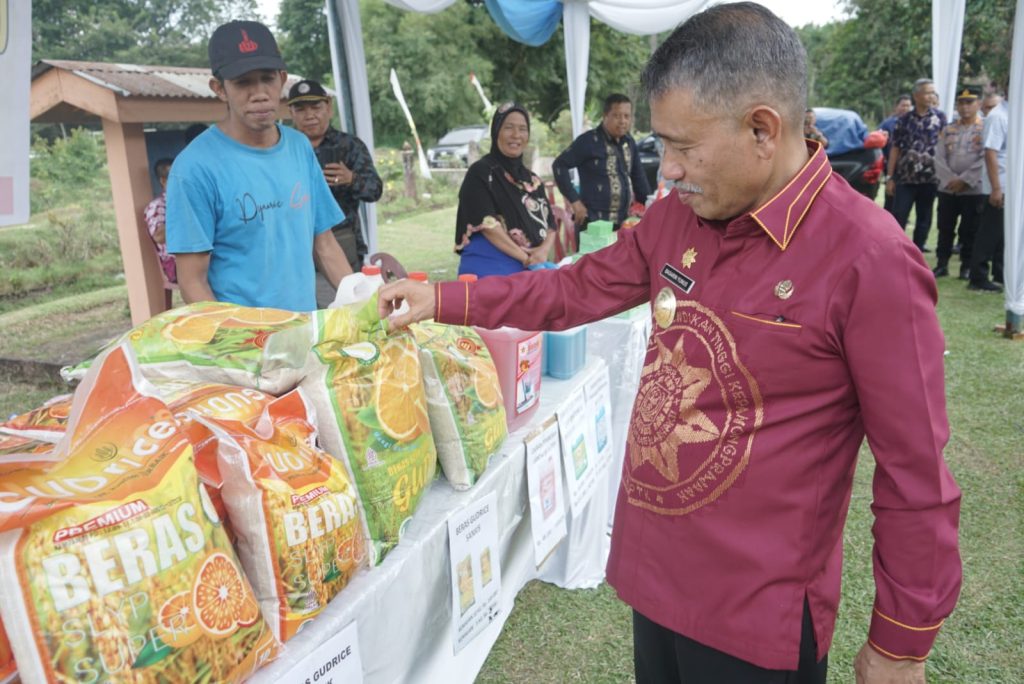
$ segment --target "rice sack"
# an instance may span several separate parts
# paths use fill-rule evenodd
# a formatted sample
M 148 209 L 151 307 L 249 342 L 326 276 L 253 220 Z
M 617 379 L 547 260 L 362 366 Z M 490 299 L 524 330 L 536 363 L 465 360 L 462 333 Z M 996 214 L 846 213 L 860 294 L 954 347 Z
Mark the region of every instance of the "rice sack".
M 413 339 L 407 334 L 387 335 L 376 315 L 376 296 L 362 309 L 359 342 L 333 336 L 332 332 L 347 327 L 334 319 L 347 316 L 345 309 L 320 310 L 315 313 L 317 340 L 313 348 L 313 360 L 300 387 L 315 409 L 321 447 L 345 464 L 358 492 L 370 539 L 369 552 L 371 563 L 376 564 L 398 543 L 403 527 L 413 514 L 424 490 L 436 475 L 436 458 L 421 377 L 419 356 Z
M 22 679 L 27 682 L 240 682 L 277 654 L 279 645 L 261 615 L 252 590 L 195 471 L 191 445 L 155 389 L 142 378 L 128 345 L 117 347 L 98 360 L 76 392 L 65 439 L 56 446 L 57 459 L 51 463 L 0 469 L 0 576 L 0 611 Z
M 217 438 L 220 471 L 224 478 L 222 494 L 237 536 L 237 548 L 245 570 L 255 591 L 264 616 L 280 640 L 290 639 L 349 583 L 350 578 L 366 563 L 364 527 L 355 489 L 341 463 L 313 446 L 315 430 L 308 420 L 308 410 L 298 390 L 273 401 L 253 427 L 238 421 L 200 417 Z
M 132 346 L 145 377 L 151 381 L 215 382 L 252 388 L 274 394 L 281 394 L 293 388 L 299 380 L 310 343 L 309 315 L 274 309 L 245 307 L 223 302 L 199 302 L 159 314 L 117 339 L 108 348 L 127 342 Z M 64 368 L 61 373 L 66 380 L 81 378 L 93 362 L 89 360 L 72 367 Z
M 491 457 L 499 449 L 507 434 L 504 406 L 496 370 L 486 345 L 472 328 L 430 323 L 422 323 L 409 326 L 419 347 L 430 424 L 441 467 L 450 484 L 457 490 L 464 490 L 472 486 L 485 469 Z

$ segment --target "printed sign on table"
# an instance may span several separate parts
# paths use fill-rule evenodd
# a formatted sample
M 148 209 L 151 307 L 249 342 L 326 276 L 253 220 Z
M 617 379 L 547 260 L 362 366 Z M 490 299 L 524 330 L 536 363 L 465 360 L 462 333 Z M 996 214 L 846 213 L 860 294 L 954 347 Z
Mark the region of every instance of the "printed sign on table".
M 593 422 L 596 443 L 597 457 L 603 463 L 607 464 L 610 459 L 613 447 L 609 374 L 605 367 L 601 372 L 590 375 L 586 380 L 584 384 L 586 399 Z
M 585 401 L 584 387 L 579 386 L 558 409 L 558 420 L 563 461 L 571 509 L 574 518 L 579 516 L 591 497 L 597 485 L 603 481 L 602 476 L 607 471 L 608 459 L 599 459 L 596 444 L 595 427 L 589 403 Z
M 358 642 L 357 623 L 353 621 L 344 629 L 320 645 L 282 678 L 281 682 L 293 682 L 297 684 L 360 684 L 364 681 Z
M 543 427 L 525 440 L 527 477 L 531 516 L 531 524 L 536 566 L 540 566 L 550 553 L 567 534 L 560 463 L 561 459 L 558 422 L 552 417 Z
M 497 618 L 501 610 L 500 594 L 501 576 L 496 493 L 492 492 L 452 515 L 448 520 L 453 606 L 453 652 L 457 653 Z

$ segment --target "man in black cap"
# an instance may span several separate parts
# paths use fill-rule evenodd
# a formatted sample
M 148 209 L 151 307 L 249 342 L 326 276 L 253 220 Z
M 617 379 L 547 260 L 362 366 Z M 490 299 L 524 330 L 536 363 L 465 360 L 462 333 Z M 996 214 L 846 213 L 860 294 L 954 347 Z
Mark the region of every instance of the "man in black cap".
M 935 169 L 938 180 L 938 207 L 937 226 L 939 235 L 936 252 L 937 262 L 933 272 L 937 278 L 949 275 L 948 265 L 953 249 L 954 237 L 959 221 L 959 240 L 962 245 L 959 278 L 966 280 L 974 241 L 985 197 L 982 191 L 982 175 L 984 166 L 983 123 L 979 115 L 981 88 L 974 86 L 959 88 L 956 98 L 956 106 L 959 118 L 942 129 L 935 147 Z
M 310 140 L 334 198 L 345 215 L 345 220 L 332 228 L 333 234 L 343 249 L 353 271 L 360 269 L 367 252 L 367 245 L 360 227 L 359 202 L 376 202 L 382 194 L 382 182 L 374 166 L 372 156 L 364 143 L 356 137 L 331 127 L 333 112 L 332 99 L 318 81 L 304 80 L 292 85 L 287 101 L 295 127 Z M 317 282 L 317 303 L 322 309 L 333 301 L 335 294 L 318 265 Z
M 216 300 L 251 306 L 310 311 L 316 307 L 314 255 L 333 286 L 352 270 L 330 229 L 344 218 L 332 196 L 308 141 L 296 131 L 277 125 L 278 111 L 287 74 L 275 40 L 265 25 L 249 21 L 234 21 L 217 28 L 210 40 L 211 89 L 227 106 L 226 118 L 196 137 L 177 158 L 167 186 L 167 250 L 176 255 L 179 285 L 185 302 Z

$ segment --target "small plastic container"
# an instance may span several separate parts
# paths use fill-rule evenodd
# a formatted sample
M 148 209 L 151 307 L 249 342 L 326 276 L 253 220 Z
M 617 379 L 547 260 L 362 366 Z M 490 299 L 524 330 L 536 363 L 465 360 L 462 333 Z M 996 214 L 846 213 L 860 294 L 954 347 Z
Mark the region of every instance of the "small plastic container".
M 591 235 L 599 235 L 608 236 L 614 234 L 614 228 L 612 222 L 604 220 L 598 220 L 587 223 L 587 228 L 584 234 Z
M 372 265 L 366 265 L 362 267 L 361 271 L 367 278 L 374 292 L 385 284 L 382 276 L 380 267 Z
M 366 274 L 362 272 L 357 272 L 345 276 L 339 284 L 335 299 L 329 308 L 336 308 L 368 301 L 383 283 L 379 273 L 375 276 Z
M 488 347 L 497 371 L 506 410 L 506 421 L 509 434 L 527 424 L 539 406 L 542 373 L 543 333 L 504 327 L 499 329 L 474 328 Z
M 544 348 L 546 359 L 546 374 L 557 379 L 568 379 L 572 377 L 582 369 L 586 361 L 586 326 L 579 326 L 568 330 L 545 333 Z

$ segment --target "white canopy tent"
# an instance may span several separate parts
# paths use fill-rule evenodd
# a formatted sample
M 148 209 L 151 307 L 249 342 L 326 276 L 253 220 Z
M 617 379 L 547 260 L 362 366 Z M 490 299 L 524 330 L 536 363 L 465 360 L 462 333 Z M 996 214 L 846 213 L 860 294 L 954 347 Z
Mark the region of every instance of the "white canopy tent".
M 574 136 L 582 132 L 589 58 L 590 19 L 597 19 L 625 33 L 648 35 L 668 30 L 711 4 L 713 0 L 561 0 L 566 60 L 566 78 Z M 1024 124 L 1019 114 L 1010 121 L 1005 223 L 1006 243 L 1005 264 L 1007 324 L 1019 332 L 1024 311 L 1024 198 L 1013 190 L 1024 187 Z M 341 29 L 341 37 L 331 30 L 332 53 L 344 52 L 349 86 L 348 98 L 353 114 L 355 133 L 373 149 L 373 132 L 358 0 L 326 0 Z M 955 100 L 966 0 L 932 0 L 932 41 L 933 79 L 948 109 Z M 1024 60 L 1018 59 L 1012 62 L 1009 106 L 1011 113 L 1024 111 Z M 424 13 L 436 13 L 449 7 L 458 0 L 384 0 L 397 8 Z M 1014 42 L 1024 45 L 1024 0 L 1017 0 Z M 369 204 L 368 239 L 371 251 L 377 248 L 375 213 Z M 335 58 L 335 83 L 345 83 L 339 76 Z

